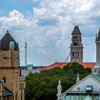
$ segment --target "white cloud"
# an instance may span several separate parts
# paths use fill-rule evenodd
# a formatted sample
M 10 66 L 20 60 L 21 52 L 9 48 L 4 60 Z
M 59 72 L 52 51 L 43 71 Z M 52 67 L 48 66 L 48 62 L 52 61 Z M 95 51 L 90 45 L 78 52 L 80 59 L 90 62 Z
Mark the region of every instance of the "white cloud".
M 97 24 L 97 18 L 100 17 L 100 8 L 99 3 L 98 5 L 99 0 L 57 0 L 40 0 L 40 6 L 36 8 L 37 7 L 33 8 L 33 14 L 32 16 L 28 16 L 28 18 L 26 18 L 23 14 L 16 10 L 14 10 L 10 12 L 8 17 L 0 17 L 0 30 L 3 34 L 5 30 L 10 29 L 13 34 L 17 39 L 21 41 L 21 46 L 25 45 L 24 44 L 25 36 L 26 33 L 28 44 L 29 49 L 31 50 L 31 48 L 35 48 L 36 51 L 45 55 L 47 51 L 52 51 L 55 56 L 58 51 L 59 52 L 63 55 L 62 52 L 65 53 L 69 48 L 70 43 L 71 39 L 71 33 L 73 29 L 73 26 L 78 24 L 79 25 L 81 26 L 82 31 L 86 30 L 85 32 L 89 29 L 90 31 L 92 27 L 93 29 L 94 24 L 96 24 L 94 30 L 97 30 L 98 25 Z M 87 34 L 85 35 L 90 34 L 88 30 L 88 33 L 84 33 Z M 29 0 L 21 0 L 23 1 L 27 1 Z M 67 56 L 69 53 L 70 52 L 67 52 Z M 66 55 L 65 55 L 62 57 L 66 57 Z M 49 50 L 47 49 L 44 48 L 49 48 Z M 47 53 L 47 55 L 48 54 L 52 52 Z M 94 34 L 93 31 L 92 34 Z M 85 43 L 87 42 L 85 41 L 84 41 Z M 30 1 L 34 1 L 32 0 L 31 0 Z M 94 42 L 93 40 L 92 43 Z M 86 46 L 85 48 L 87 48 Z M 55 52 L 56 50 L 57 52 Z
M 81 12 L 85 11 L 89 11 L 93 9 L 95 5 L 94 4 L 95 1 L 93 0 L 84 0 L 84 1 L 80 7 L 78 8 L 76 8 L 75 12 L 80 12 L 83 11 Z
M 45 8 L 37 9 L 39 8 L 34 8 L 33 11 L 35 16 L 41 17 L 40 16 L 45 14 L 46 10 Z
M 9 17 L 13 17 L 20 18 L 24 18 L 23 14 L 22 14 L 18 11 L 17 10 L 13 10 L 13 11 L 9 13 Z

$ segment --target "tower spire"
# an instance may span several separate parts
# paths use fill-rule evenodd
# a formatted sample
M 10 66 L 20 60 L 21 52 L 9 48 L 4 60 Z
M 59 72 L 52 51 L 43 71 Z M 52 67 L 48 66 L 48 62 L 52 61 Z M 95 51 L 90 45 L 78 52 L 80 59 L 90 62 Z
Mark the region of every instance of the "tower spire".
M 97 41 L 100 41 L 100 27 L 99 29 Z

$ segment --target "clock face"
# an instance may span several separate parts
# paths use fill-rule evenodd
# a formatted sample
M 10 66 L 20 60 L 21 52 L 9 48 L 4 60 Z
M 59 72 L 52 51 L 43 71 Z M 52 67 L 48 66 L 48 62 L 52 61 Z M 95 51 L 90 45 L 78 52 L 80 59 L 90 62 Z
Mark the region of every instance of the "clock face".
M 0 55 L 0 57 L 3 63 L 6 63 L 7 62 L 9 58 L 7 53 L 4 53 Z

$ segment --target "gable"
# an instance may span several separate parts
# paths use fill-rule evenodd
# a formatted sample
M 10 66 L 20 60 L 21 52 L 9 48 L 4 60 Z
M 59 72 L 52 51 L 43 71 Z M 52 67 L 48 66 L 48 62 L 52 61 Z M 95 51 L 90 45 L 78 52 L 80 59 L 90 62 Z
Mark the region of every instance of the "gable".
M 96 80 L 91 77 L 86 78 L 84 81 L 81 82 L 70 90 L 70 92 L 72 92 L 77 91 L 75 92 L 82 91 L 86 91 L 86 87 L 88 86 L 92 86 L 93 87 L 93 91 L 98 91 L 96 92 L 100 91 L 100 85 Z
M 62 92 L 61 96 L 65 96 L 67 92 L 68 93 L 74 92 L 72 93 L 77 92 L 81 93 L 79 92 L 83 91 L 85 92 L 86 91 L 86 87 L 91 85 L 92 87 L 93 85 L 93 91 L 99 92 L 100 90 L 100 82 L 90 75 L 87 76 L 83 79 L 70 88 L 63 93 Z M 79 89 L 80 87 L 80 91 Z

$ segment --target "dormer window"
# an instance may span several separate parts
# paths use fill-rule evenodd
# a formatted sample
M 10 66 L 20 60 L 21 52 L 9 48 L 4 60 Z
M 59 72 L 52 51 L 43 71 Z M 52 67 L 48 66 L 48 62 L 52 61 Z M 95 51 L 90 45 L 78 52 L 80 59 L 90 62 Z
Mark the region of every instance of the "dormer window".
M 86 92 L 89 93 L 91 93 L 93 91 L 93 87 L 91 86 L 87 86 L 86 88 Z

